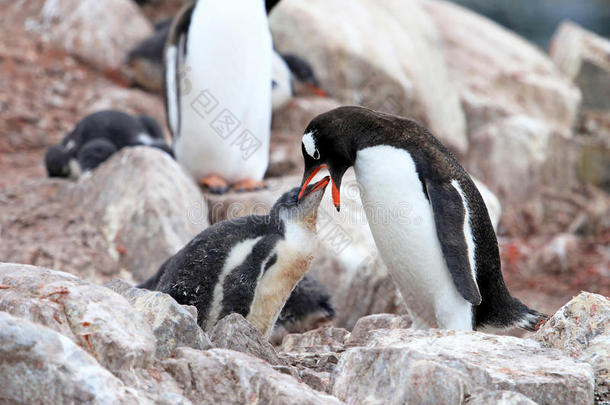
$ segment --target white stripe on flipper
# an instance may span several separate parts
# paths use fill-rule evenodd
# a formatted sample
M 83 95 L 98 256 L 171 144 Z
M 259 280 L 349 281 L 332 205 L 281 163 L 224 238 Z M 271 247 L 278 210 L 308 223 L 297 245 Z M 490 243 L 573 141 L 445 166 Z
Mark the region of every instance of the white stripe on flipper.
M 178 60 L 177 59 L 178 54 L 176 46 L 172 45 L 167 48 L 166 55 L 166 94 L 168 110 L 168 119 L 170 128 L 174 137 L 178 137 L 179 101 L 178 97 L 179 93 L 178 88 L 179 83 L 177 81 L 176 72 Z
M 230 252 L 226 259 L 213 292 L 212 303 L 211 303 L 206 323 L 206 330 L 209 331 L 215 324 L 222 309 L 222 303 L 224 296 L 224 292 L 223 288 L 226 277 L 238 266 L 242 264 L 251 253 L 254 246 L 262 237 L 262 236 L 252 239 L 248 239 L 241 242 L 232 247 Z
M 450 184 L 454 187 L 461 197 L 464 209 L 464 222 L 463 231 L 464 237 L 466 241 L 468 257 L 472 276 L 476 286 L 478 287 L 476 276 L 476 266 L 475 253 L 476 245 L 475 245 L 470 222 L 470 212 L 468 203 L 465 195 L 458 181 L 453 179 Z
M 313 157 L 316 149 L 316 146 L 315 141 L 313 137 L 313 133 L 311 132 L 307 132 L 309 133 L 304 134 L 302 140 L 302 142 L 305 148 L 305 150 L 309 156 Z

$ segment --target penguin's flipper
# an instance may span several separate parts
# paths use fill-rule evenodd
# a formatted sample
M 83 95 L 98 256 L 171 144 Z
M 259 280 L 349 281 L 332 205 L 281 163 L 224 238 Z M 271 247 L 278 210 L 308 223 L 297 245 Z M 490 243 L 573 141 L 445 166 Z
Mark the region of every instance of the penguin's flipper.
M 157 120 L 150 116 L 146 115 L 142 115 L 138 117 L 142 124 L 146 129 L 149 135 L 154 139 L 165 140 L 165 135 L 164 137 L 163 131 L 160 125 Z
M 187 39 L 187 35 L 196 2 L 191 2 L 183 7 L 176 16 L 171 27 L 165 48 L 164 57 L 164 86 L 166 114 L 168 121 L 168 126 L 173 137 L 178 137 L 180 132 L 181 98 L 180 87 L 181 82 L 180 77 L 180 73 L 184 72 L 184 64 L 186 53 Z
M 96 168 L 118 150 L 116 146 L 111 142 L 102 138 L 98 138 L 85 143 L 77 153 L 77 159 L 83 171 L 88 171 Z
M 470 261 L 468 249 L 468 238 L 472 239 L 472 235 L 468 235 L 465 224 L 468 220 L 466 207 L 459 190 L 451 183 L 447 182 L 439 183 L 432 180 L 426 180 L 425 184 L 427 193 L 433 210 L 437 233 L 445 260 L 454 282 L 461 295 L 474 306 L 481 304 L 482 298 L 476 280 L 475 266 L 476 260 Z

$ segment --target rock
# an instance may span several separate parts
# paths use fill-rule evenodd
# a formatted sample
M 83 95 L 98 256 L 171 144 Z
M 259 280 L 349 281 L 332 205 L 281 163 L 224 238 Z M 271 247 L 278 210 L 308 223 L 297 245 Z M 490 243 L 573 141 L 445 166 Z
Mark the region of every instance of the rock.
M 0 245 L 0 257 L 5 261 L 31 264 L 42 267 L 59 268 L 88 280 L 102 283 L 118 277 L 133 282 L 142 281 L 152 275 L 169 256 L 173 255 L 208 225 L 208 209 L 198 187 L 169 156 L 152 148 L 139 147 L 123 149 L 94 171 L 81 177 L 78 182 L 50 179 L 42 179 L 26 182 L 18 186 L 0 191 L 0 225 L 2 229 L 2 241 Z
M 341 361 L 339 367 L 331 380 L 332 394 L 349 404 L 358 404 L 362 403 L 373 404 L 379 403 L 390 404 L 450 404 L 461 405 L 469 389 L 466 375 L 456 369 L 431 360 L 411 358 L 407 352 L 401 352 L 390 349 L 376 354 L 376 359 L 370 358 L 365 359 L 351 356 L 345 361 Z M 344 367 L 353 367 L 353 373 L 346 373 Z M 388 363 L 392 364 L 388 368 L 383 366 Z
M 571 22 L 563 22 L 557 30 L 552 39 L 549 51 L 550 56 L 562 72 L 575 81 L 583 95 L 583 107 L 592 109 L 605 110 L 610 109 L 610 101 L 607 96 L 610 92 L 610 41 L 606 38 L 597 35 Z
M 0 403 L 28 404 L 32 403 L 45 404 L 63 404 L 68 403 L 91 404 L 133 404 L 140 403 L 132 390 L 128 390 L 121 381 L 104 368 L 89 354 L 83 350 L 68 338 L 54 330 L 11 315 L 5 312 L 0 312 L 0 387 Z
M 223 349 L 214 349 L 203 352 L 187 348 L 179 348 L 176 358 L 164 360 L 164 367 L 181 385 L 185 393 L 193 403 L 209 404 L 250 403 L 281 404 L 340 404 L 337 399 L 313 390 L 304 384 L 300 384 L 293 378 L 274 370 L 263 361 L 244 354 Z
M 330 372 L 316 372 L 309 369 L 299 369 L 299 376 L 301 380 L 315 390 L 329 394 L 330 394 Z
M 295 137 L 299 153 L 301 152 L 300 141 L 303 133 L 310 121 L 318 115 L 326 112 L 341 106 L 341 103 L 331 98 L 309 97 L 294 97 L 284 107 L 273 114 L 272 127 L 273 130 L 290 131 Z
M 133 309 L 123 297 L 106 288 L 86 282 L 66 273 L 23 265 L 0 263 L 0 283 L 3 287 L 0 291 L 0 310 L 47 327 L 69 338 L 88 352 L 103 366 L 117 375 L 123 376 L 135 368 L 145 368 L 151 365 L 155 348 L 155 338 L 139 313 Z
M 87 220 L 100 230 L 108 244 L 109 254 L 118 262 L 119 266 L 128 270 L 136 281 L 142 281 L 153 275 L 164 261 L 184 246 L 196 235 L 208 226 L 208 209 L 198 187 L 173 159 L 166 154 L 153 148 L 143 147 L 122 149 L 89 175 L 82 178 L 76 188 L 72 197 L 87 214 Z
M 177 347 L 189 347 L 200 350 L 205 350 L 211 348 L 212 344 L 207 336 L 197 324 L 197 316 L 193 314 L 183 306 L 179 304 L 169 295 L 156 291 L 134 288 L 129 284 L 120 280 L 116 280 L 105 285 L 105 286 L 126 298 L 136 311 L 140 312 L 151 329 L 156 339 L 156 356 L 162 359 L 171 356 Z
M 345 341 L 350 335 L 349 331 L 341 328 L 329 327 L 323 327 L 300 334 L 290 334 L 285 336 L 280 351 L 287 352 L 340 352 L 344 350 Z
M 465 111 L 470 135 L 491 122 L 514 115 L 527 115 L 545 122 L 555 131 L 568 136 L 575 120 L 580 100 L 580 92 L 568 79 L 560 73 L 551 60 L 538 49 L 523 39 L 482 16 L 448 2 L 435 0 L 420 2 L 436 26 L 444 42 L 445 59 L 448 63 L 450 75 L 456 82 Z M 476 141 L 472 140 L 473 148 L 477 148 Z
M 296 131 L 273 130 L 271 134 L 269 165 L 265 177 L 267 178 L 274 177 L 278 177 L 302 174 L 303 168 L 303 158 L 300 143 L 301 134 Z
M 129 0 L 110 0 L 103 2 L 92 0 L 47 0 L 42 9 L 40 17 L 43 32 L 53 45 L 77 57 L 101 71 L 118 71 L 127 52 L 140 41 L 152 34 L 152 26 L 140 12 L 135 3 Z M 112 13 L 107 12 L 112 9 Z
M 549 153 L 549 140 L 552 136 L 552 129 L 542 120 L 523 115 L 515 115 L 483 126 L 471 134 L 473 148 L 470 152 L 468 163 L 470 172 L 488 184 L 493 185 L 494 190 L 502 197 L 509 196 L 516 199 L 527 198 L 539 188 L 543 180 L 543 169 Z
M 465 133 L 465 122 L 457 91 L 451 80 L 443 54 L 441 36 L 419 2 L 415 0 L 402 1 L 398 0 L 376 2 L 371 0 L 346 3 L 340 0 L 311 0 L 306 4 L 296 0 L 286 0 L 277 6 L 270 18 L 275 47 L 281 52 L 288 52 L 304 56 L 311 63 L 322 86 L 334 98 L 344 104 L 356 104 L 391 113 L 412 117 L 428 126 L 445 144 L 458 153 L 464 153 L 469 145 Z M 335 15 L 342 15 L 342 19 L 336 19 Z
M 459 400 L 461 394 L 465 391 L 463 380 L 471 389 L 480 388 L 516 391 L 541 404 L 561 403 L 570 404 L 591 404 L 593 400 L 594 379 L 592 369 L 588 364 L 578 363 L 558 351 L 541 347 L 537 342 L 506 336 L 489 335 L 477 332 L 467 332 L 432 330 L 422 331 L 408 329 L 376 330 L 365 347 L 350 348 L 344 352 L 333 373 L 331 381 L 332 393 L 340 399 L 350 403 L 359 403 L 368 398 L 396 398 L 413 394 L 409 389 L 421 375 L 440 375 L 450 377 L 451 384 L 444 384 L 442 380 L 421 394 L 442 395 L 436 403 L 442 403 Z M 434 378 L 424 380 L 434 384 Z M 416 364 L 419 368 L 417 372 L 412 371 Z M 396 393 L 396 387 L 401 387 L 400 393 Z
M 373 314 L 359 319 L 356 323 L 350 335 L 345 344 L 348 347 L 363 346 L 370 340 L 370 332 L 380 329 L 404 329 L 408 328 L 412 325 L 412 321 L 408 315 L 382 314 Z
M 487 405 L 491 404 L 502 405 L 536 405 L 536 403 L 524 395 L 513 391 L 503 391 L 499 390 L 495 391 L 491 391 L 479 389 L 468 398 L 464 403 L 464 405 Z
M 536 334 L 534 338 L 545 347 L 558 349 L 573 359 L 590 364 L 594 369 L 596 377 L 596 400 L 601 403 L 605 401 L 610 401 L 610 300 L 600 295 L 583 292 L 569 302 L 556 312 Z
M 501 203 L 495 194 L 482 182 L 476 178 L 472 177 L 472 179 L 480 193 L 483 199 L 487 209 L 493 226 L 496 233 L 502 213 Z
M 278 357 L 274 349 L 268 341 L 242 316 L 234 312 L 220 320 L 214 327 L 210 335 L 211 341 L 215 347 L 242 352 L 266 361 L 272 365 L 282 365 L 284 364 Z
M 298 187 L 301 183 L 302 175 L 298 176 L 295 175 L 269 179 L 265 180 L 266 189 L 260 191 L 246 192 L 237 192 L 231 191 L 225 194 L 220 195 L 211 193 L 207 191 L 204 192 L 205 200 L 209 209 L 209 218 L 211 225 L 227 219 L 232 219 L 248 215 L 267 214 L 280 195 L 294 187 Z

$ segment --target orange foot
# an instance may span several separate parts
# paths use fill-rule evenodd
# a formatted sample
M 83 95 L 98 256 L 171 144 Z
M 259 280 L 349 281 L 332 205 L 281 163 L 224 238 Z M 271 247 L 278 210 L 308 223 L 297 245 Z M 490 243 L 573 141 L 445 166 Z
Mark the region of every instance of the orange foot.
M 212 174 L 204 177 L 199 180 L 199 183 L 202 187 L 207 188 L 214 194 L 221 194 L 225 193 L 229 190 L 229 186 L 226 180 L 221 177 L 217 175 Z
M 247 179 L 240 181 L 232 186 L 233 191 L 242 192 L 261 190 L 265 188 L 264 182 L 251 179 Z

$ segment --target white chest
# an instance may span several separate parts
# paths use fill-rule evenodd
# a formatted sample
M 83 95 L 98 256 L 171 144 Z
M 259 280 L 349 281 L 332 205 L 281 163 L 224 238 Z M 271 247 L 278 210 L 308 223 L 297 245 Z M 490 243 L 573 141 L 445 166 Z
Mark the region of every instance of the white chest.
M 424 326 L 435 327 L 438 316 L 436 309 L 441 301 L 459 300 L 459 295 L 446 265 L 437 234 L 432 208 L 424 193 L 414 162 L 410 154 L 405 150 L 384 145 L 359 150 L 354 167 L 357 179 L 361 186 L 361 196 L 369 225 L 380 253 L 394 280 L 397 284 L 411 314 Z

